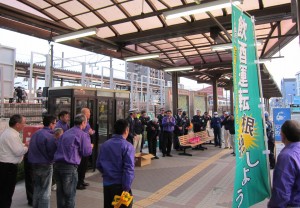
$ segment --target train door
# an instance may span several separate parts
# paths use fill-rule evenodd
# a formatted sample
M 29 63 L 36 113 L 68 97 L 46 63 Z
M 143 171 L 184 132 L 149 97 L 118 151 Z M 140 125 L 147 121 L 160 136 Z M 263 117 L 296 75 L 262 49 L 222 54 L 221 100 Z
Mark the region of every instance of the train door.
M 98 143 L 98 134 L 97 129 L 96 114 L 97 114 L 95 106 L 95 99 L 93 99 L 86 97 L 84 98 L 76 97 L 74 101 L 74 116 L 72 120 L 74 121 L 75 115 L 80 114 L 82 108 L 86 108 L 90 109 L 90 113 L 91 113 L 89 121 L 89 123 L 92 129 L 95 130 L 95 134 L 90 136 L 91 140 L 91 141 L 94 145 L 93 152 L 92 150 L 92 155 L 90 158 L 90 165 L 95 171 L 97 157 L 98 153 L 98 147 L 97 149 Z
M 113 128 L 115 120 L 115 109 L 114 98 L 100 97 L 98 99 L 98 105 L 97 103 L 98 109 L 97 119 L 98 127 L 98 134 L 99 138 L 98 140 L 98 144 L 104 143 L 113 133 Z

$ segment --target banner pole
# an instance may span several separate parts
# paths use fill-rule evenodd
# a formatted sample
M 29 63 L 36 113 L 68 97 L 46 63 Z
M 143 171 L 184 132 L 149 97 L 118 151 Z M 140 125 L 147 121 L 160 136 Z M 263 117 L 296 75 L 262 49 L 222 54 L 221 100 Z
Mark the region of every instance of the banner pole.
M 261 79 L 261 75 L 260 64 L 257 49 L 257 40 L 255 30 L 253 31 L 255 40 L 256 48 L 256 61 L 258 73 L 258 75 L 260 94 L 261 106 L 260 106 L 262 110 L 261 109 L 261 114 L 263 122 L 264 130 L 264 135 L 265 149 L 266 147 L 265 152 L 267 163 L 269 179 L 268 182 L 269 182 L 269 186 L 271 189 L 271 182 L 270 169 L 269 156 L 270 152 L 268 149 L 268 145 L 267 140 L 268 140 L 266 132 L 266 127 L 265 129 L 266 122 L 264 114 L 265 108 L 265 104 L 263 98 L 262 83 Z M 255 28 L 255 21 L 254 16 L 251 16 L 251 19 L 253 23 L 253 24 Z

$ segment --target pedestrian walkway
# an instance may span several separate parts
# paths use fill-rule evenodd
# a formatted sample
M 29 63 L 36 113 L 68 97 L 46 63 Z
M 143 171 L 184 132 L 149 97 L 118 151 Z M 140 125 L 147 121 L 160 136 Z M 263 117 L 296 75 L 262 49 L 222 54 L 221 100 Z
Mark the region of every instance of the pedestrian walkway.
M 179 156 L 177 151 L 172 151 L 173 157 L 161 157 L 157 160 L 152 160 L 152 164 L 144 167 L 136 167 L 135 172 L 135 179 L 133 184 L 134 204 L 135 208 L 147 207 L 154 208 L 175 208 L 179 207 L 192 208 L 229 208 L 232 204 L 232 197 L 235 169 L 235 157 L 232 156 L 230 149 L 221 149 L 207 144 L 208 150 L 203 151 L 199 151 L 188 149 L 187 151 L 194 156 Z M 86 190 L 77 190 L 76 197 L 76 207 L 81 208 L 99 208 L 103 207 L 103 192 L 101 175 L 97 172 L 89 172 L 87 177 L 86 182 L 90 183 Z M 12 207 L 21 208 L 28 208 L 27 204 L 24 181 L 17 185 L 13 200 Z M 56 200 L 55 191 L 52 191 L 51 202 L 51 207 L 56 208 Z M 253 206 L 255 208 L 265 208 L 268 200 Z

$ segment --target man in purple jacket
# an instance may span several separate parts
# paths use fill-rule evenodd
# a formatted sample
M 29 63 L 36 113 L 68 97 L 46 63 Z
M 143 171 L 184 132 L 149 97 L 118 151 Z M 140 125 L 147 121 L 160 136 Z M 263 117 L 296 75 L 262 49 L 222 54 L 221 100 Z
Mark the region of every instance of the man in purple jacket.
M 166 113 L 167 114 L 165 117 L 164 116 L 162 121 L 163 131 L 163 140 L 162 149 L 163 157 L 168 156 L 168 157 L 172 157 L 172 155 L 170 154 L 172 143 L 173 134 L 175 123 L 176 125 L 176 121 L 175 119 L 172 115 L 172 114 L 171 110 L 167 110 Z
M 121 119 L 117 120 L 114 126 L 114 134 L 111 139 L 110 139 L 101 145 L 100 153 L 97 159 L 97 169 L 102 173 L 104 190 L 104 207 L 106 208 L 115 207 L 111 204 L 113 200 L 115 195 L 121 196 L 122 192 L 125 191 L 129 192 L 132 196 L 131 189 L 131 185 L 133 181 L 134 177 L 134 157 L 135 151 L 133 145 L 126 140 L 129 133 L 129 125 L 127 120 Z M 132 207 L 132 201 L 131 204 L 127 207 Z
M 89 157 L 82 157 L 81 160 L 80 164 L 78 167 L 78 178 L 77 189 L 82 190 L 86 189 L 86 186 L 90 185 L 84 181 L 85 179 L 85 177 L 88 166 Z M 95 132 L 91 127 L 89 123 L 89 120 L 91 116 L 91 113 L 89 109 L 87 108 L 82 108 L 81 113 L 82 114 L 87 118 L 87 122 L 86 127 L 82 130 L 89 135 L 87 138 L 88 140 L 92 141 L 90 137 L 94 136 Z
M 50 207 L 50 199 L 51 191 L 50 189 L 52 180 L 53 168 L 53 162 L 54 154 L 57 148 L 54 136 L 52 130 L 54 129 L 56 122 L 56 117 L 52 115 L 44 115 L 43 119 L 43 123 L 44 127 L 35 132 L 32 136 L 29 147 L 28 154 L 28 161 L 31 165 L 33 173 L 33 182 L 34 186 L 33 197 L 33 207 Z
M 268 204 L 268 208 L 287 208 L 285 207 L 295 208 L 300 207 L 300 123 L 295 120 L 288 120 L 281 126 L 281 130 L 280 134 L 282 143 L 286 146 L 282 150 L 278 156 L 277 161 L 273 174 L 273 181 L 272 194 L 270 200 Z
M 54 175 L 56 180 L 57 186 L 57 190 L 56 194 L 57 198 L 57 208 L 64 208 L 66 207 L 71 208 L 75 207 L 75 201 L 76 189 L 78 178 L 78 174 L 77 169 L 82 157 L 86 157 L 92 154 L 92 147 L 90 139 L 88 134 L 82 130 L 86 127 L 87 119 L 84 115 L 80 114 L 75 116 L 74 123 L 74 127 L 73 127 L 65 132 L 58 141 L 57 150 L 54 156 L 55 165 L 54 166 Z
M 58 116 L 59 120 L 60 121 L 57 121 L 55 128 L 62 128 L 64 132 L 68 130 L 70 127 L 69 128 L 70 115 L 68 111 L 61 111 Z

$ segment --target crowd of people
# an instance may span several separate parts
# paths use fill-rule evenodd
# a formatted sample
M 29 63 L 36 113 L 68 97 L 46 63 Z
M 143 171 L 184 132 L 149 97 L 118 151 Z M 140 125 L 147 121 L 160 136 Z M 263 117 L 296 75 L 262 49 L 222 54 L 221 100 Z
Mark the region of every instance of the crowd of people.
M 75 199 L 76 189 L 85 189 L 89 184 L 84 181 L 87 168 L 87 157 L 91 156 L 93 145 L 90 138 L 95 132 L 89 125 L 90 111 L 88 108 L 83 108 L 80 114 L 76 115 L 74 119 L 74 125 L 71 129 L 69 125 L 70 116 L 69 112 L 65 111 L 60 112 L 58 122 L 54 115 L 43 115 L 43 127 L 32 134 L 30 140 L 27 140 L 25 144 L 21 143 L 19 132 L 23 131 L 26 121 L 26 117 L 19 115 L 13 115 L 9 121 L 9 128 L 4 131 L 0 137 L 0 181 L 1 185 L 0 194 L 0 207 L 9 208 L 11 204 L 17 177 L 17 165 L 24 159 L 25 185 L 28 205 L 35 207 L 50 207 L 51 186 L 56 182 L 57 207 L 61 208 L 66 207 L 75 207 Z
M 87 170 L 88 157 L 92 154 L 93 145 L 90 138 L 96 133 L 90 126 L 89 121 L 91 114 L 89 108 L 82 108 L 81 113 L 75 116 L 73 128 L 69 126 L 70 116 L 69 112 L 65 111 L 59 112 L 58 121 L 54 115 L 43 115 L 43 127 L 34 133 L 29 141 L 23 144 L 18 136 L 26 124 L 26 117 L 19 115 L 13 115 L 9 121 L 9 127 L 0 136 L 0 207 L 7 208 L 11 206 L 17 175 L 17 165 L 22 161 L 23 157 L 26 158 L 25 169 L 25 179 L 28 204 L 34 207 L 50 207 L 51 187 L 56 184 L 57 207 L 75 207 L 76 189 L 83 190 L 90 184 L 85 182 L 85 174 Z M 172 157 L 171 151 L 172 145 L 175 150 L 180 151 L 181 147 L 177 138 L 190 132 L 206 131 L 208 127 L 212 128 L 214 133 L 214 146 L 222 148 L 232 148 L 235 157 L 234 138 L 235 132 L 234 115 L 224 111 L 220 117 L 216 111 L 212 117 L 206 112 L 202 115 L 200 110 L 190 119 L 180 107 L 174 117 L 170 109 L 166 111 L 161 107 L 160 114 L 151 120 L 145 111 L 131 110 L 127 119 L 119 119 L 114 126 L 114 135 L 101 145 L 96 164 L 97 169 L 102 173 L 103 181 L 104 207 L 110 207 L 115 195 L 121 196 L 124 191 L 132 195 L 131 187 L 134 177 L 135 153 L 142 152 L 145 141 L 147 140 L 149 153 L 153 154 L 154 159 L 160 159 L 157 155 L 157 141 L 163 157 Z M 283 204 L 291 207 L 300 205 L 300 192 L 299 179 L 300 157 L 299 151 L 300 137 L 300 124 L 295 121 L 287 121 L 281 128 L 282 141 L 286 146 L 280 154 L 276 165 L 274 157 L 274 135 L 272 123 L 269 119 L 269 114 L 265 112 L 266 128 L 271 169 L 275 168 L 273 182 L 272 197 L 268 206 L 273 208 L 277 204 Z M 205 148 L 201 146 L 196 148 Z M 28 172 L 26 177 L 26 168 Z
M 13 93 L 13 97 L 9 99 L 9 103 L 13 103 L 15 101 L 17 103 L 26 103 L 26 102 L 28 99 L 28 94 L 24 88 L 20 86 L 16 87 L 14 87 Z M 43 91 L 41 87 L 39 87 L 35 92 L 36 94 L 38 104 L 39 103 L 40 103 Z
M 234 148 L 234 137 L 235 131 L 234 118 L 233 114 L 229 114 L 228 112 L 224 111 L 222 116 L 219 117 L 217 112 L 215 112 L 212 118 L 206 111 L 202 116 L 200 110 L 198 110 L 191 120 L 187 115 L 187 113 L 180 108 L 177 109 L 177 113 L 173 115 L 171 110 L 166 110 L 162 107 L 159 114 L 151 120 L 144 110 L 140 112 L 136 109 L 130 111 L 127 120 L 129 124 L 129 134 L 126 140 L 133 144 L 136 153 L 141 152 L 145 141 L 144 137 L 146 137 L 148 142 L 149 152 L 155 156 L 154 159 L 159 159 L 156 153 L 156 149 L 157 141 L 159 141 L 159 148 L 161 151 L 163 157 L 172 157 L 171 152 L 171 148 L 181 152 L 182 148 L 178 138 L 191 132 L 195 132 L 206 131 L 208 126 L 210 126 L 214 133 L 214 144 L 221 148 L 224 142 L 224 149 L 230 148 Z M 200 145 L 197 149 L 206 149 Z M 234 149 L 232 153 L 235 157 Z

